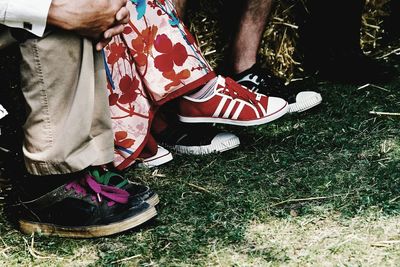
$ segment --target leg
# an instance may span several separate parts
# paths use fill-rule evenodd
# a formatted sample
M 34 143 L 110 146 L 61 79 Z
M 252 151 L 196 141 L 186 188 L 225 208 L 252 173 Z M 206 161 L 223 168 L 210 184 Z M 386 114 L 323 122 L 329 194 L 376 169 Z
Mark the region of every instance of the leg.
M 272 0 L 247 0 L 239 26 L 237 33 L 233 41 L 232 48 L 232 56 L 233 60 L 232 67 L 234 73 L 239 73 L 253 66 L 256 62 L 259 47 L 263 32 L 266 24 L 267 18 L 270 13 Z
M 178 15 L 182 18 L 184 18 L 186 13 L 185 11 L 186 9 L 187 0 L 175 0 L 173 1 Z
M 176 11 L 169 0 L 163 4 L 159 1 L 149 1 L 144 7 L 137 4 L 128 3 L 131 14 L 131 21 L 127 27 L 124 35 L 114 38 L 105 50 L 108 65 L 110 86 L 109 85 L 110 103 L 116 142 L 116 155 L 114 163 L 118 168 L 123 169 L 134 163 L 147 141 L 154 111 L 157 106 L 187 93 L 206 83 L 215 76 L 208 64 L 204 59 L 193 38 L 175 15 Z
M 320 94 L 311 91 L 303 92 L 289 88 L 282 90 L 285 86 L 282 81 L 274 77 L 271 71 L 266 69 L 261 68 L 256 64 L 259 47 L 266 24 L 267 18 L 270 15 L 272 0 L 247 0 L 239 25 L 238 31 L 233 41 L 232 48 L 232 56 L 231 71 L 234 75 L 235 79 L 242 85 L 252 89 L 257 90 L 264 94 L 281 97 L 289 102 L 289 112 L 302 112 L 319 104 L 322 100 Z
M 79 171 L 91 165 L 98 165 L 110 162 L 113 158 L 113 141 L 110 116 L 107 109 L 106 80 L 101 55 L 93 52 L 92 42 L 69 32 L 51 32 L 43 39 L 30 39 L 20 45 L 22 57 L 21 72 L 22 88 L 29 110 L 26 122 L 24 126 L 25 136 L 23 148 L 27 169 L 33 174 L 40 175 L 61 174 Z
M 114 131 L 118 133 L 117 144 L 118 155 L 115 162 L 116 166 L 121 169 L 125 168 L 134 162 L 148 139 L 150 126 L 152 121 L 154 108 L 179 97 L 179 112 L 181 121 L 185 117 L 186 122 L 205 123 L 213 122 L 230 123 L 245 126 L 266 123 L 278 118 L 287 112 L 287 103 L 281 99 L 267 97 L 250 92 L 234 83 L 230 78 L 226 82 L 224 77 L 216 77 L 202 55 L 194 39 L 176 15 L 176 11 L 170 0 L 160 1 L 155 0 L 144 3 L 127 3 L 131 13 L 131 19 L 122 36 L 114 39 L 106 50 L 110 84 L 110 97 L 111 111 L 114 121 Z M 194 95 L 186 95 L 196 90 Z
M 54 31 L 40 39 L 30 39 L 21 44 L 22 63 L 21 67 L 22 79 L 22 89 L 28 105 L 28 117 L 24 126 L 25 134 L 24 152 L 28 170 L 38 176 L 32 175 L 22 179 L 16 201 L 9 208 L 13 219 L 17 219 L 21 231 L 28 234 L 39 232 L 45 235 L 53 235 L 65 237 L 98 237 L 118 233 L 135 227 L 155 216 L 156 212 L 154 207 L 158 202 L 156 195 L 147 188 L 129 184 L 122 177 L 111 173 L 104 167 L 93 167 L 111 162 L 114 156 L 113 135 L 106 91 L 106 80 L 103 60 L 100 53 L 94 52 L 92 42 L 82 38 L 71 32 Z M 65 174 L 66 175 L 48 175 L 46 174 Z M 116 180 L 110 180 L 113 175 Z

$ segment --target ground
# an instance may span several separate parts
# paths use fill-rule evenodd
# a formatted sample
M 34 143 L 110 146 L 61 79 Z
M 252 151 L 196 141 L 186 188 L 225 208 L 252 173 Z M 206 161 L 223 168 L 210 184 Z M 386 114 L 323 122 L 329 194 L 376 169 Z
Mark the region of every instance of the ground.
M 156 170 L 131 170 L 132 179 L 150 185 L 160 196 L 159 216 L 144 227 L 113 237 L 90 240 L 72 240 L 34 236 L 23 236 L 3 218 L 0 224 L 0 266 L 55 266 L 119 265 L 126 266 L 191 266 L 195 265 L 224 266 L 361 266 L 396 266 L 400 261 L 400 132 L 398 116 L 378 116 L 369 113 L 373 111 L 398 113 L 400 100 L 399 79 L 391 83 L 375 86 L 360 87 L 327 83 L 319 83 L 317 88 L 325 98 L 323 104 L 311 111 L 298 115 L 289 115 L 266 126 L 247 128 L 229 127 L 225 129 L 237 133 L 242 142 L 240 148 L 219 155 L 205 156 L 192 156 L 176 155 L 173 162 Z
M 242 143 L 239 148 L 220 154 L 208 156 L 196 156 L 174 155 L 174 161 L 155 170 L 130 170 L 131 179 L 150 185 L 161 197 L 158 217 L 139 229 L 115 236 L 90 240 L 75 240 L 22 235 L 9 224 L 4 217 L 0 217 L 0 266 L 288 266 L 398 266 L 400 259 L 400 118 L 400 79 L 376 86 L 347 85 L 318 81 L 311 87 L 321 92 L 324 101 L 318 108 L 298 115 L 288 115 L 268 125 L 250 128 L 224 127 L 239 136 Z M 1 81 L 4 86 L 16 89 L 8 74 L 16 74 L 15 59 L 6 52 L 1 58 Z M 0 179 L 1 199 L 7 194 L 7 181 Z M 394 54 L 389 59 L 399 68 L 400 56 Z M 0 158 L 0 173 L 6 168 L 5 159 Z M 369 114 L 371 111 L 397 113 L 386 115 Z M 11 111 L 18 110 L 13 103 L 7 102 Z M 3 129 L 10 129 L 6 124 Z

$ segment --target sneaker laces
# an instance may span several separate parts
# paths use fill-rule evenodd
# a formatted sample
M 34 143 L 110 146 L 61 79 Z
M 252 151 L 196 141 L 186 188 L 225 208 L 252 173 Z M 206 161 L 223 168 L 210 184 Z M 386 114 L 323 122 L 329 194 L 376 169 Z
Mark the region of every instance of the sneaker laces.
M 233 98 L 238 98 L 244 100 L 253 104 L 258 103 L 257 98 L 255 93 L 239 84 L 237 82 L 230 78 L 226 78 L 225 81 L 225 85 L 224 89 L 226 89 L 227 90 L 223 91 Z
M 87 189 L 89 189 L 94 192 L 97 197 L 98 202 L 103 202 L 103 197 L 109 200 L 107 203 L 108 206 L 112 206 L 117 203 L 126 204 L 129 198 L 129 193 L 122 189 L 112 186 L 105 185 L 98 183 L 94 177 L 90 174 L 86 174 L 82 179 L 73 181 L 67 184 L 66 187 L 67 190 L 73 190 L 84 197 L 88 194 Z M 93 195 L 92 200 L 97 199 Z
M 121 181 L 117 184 L 111 183 L 114 186 L 118 188 L 122 188 L 129 183 L 127 179 L 123 178 L 122 176 L 118 174 L 107 170 L 105 166 L 103 169 L 106 172 L 102 174 L 99 173 L 101 172 L 97 169 L 95 169 L 89 172 L 90 175 L 99 183 L 105 185 L 109 185 L 110 183 L 112 178 L 114 178 L 114 177 Z

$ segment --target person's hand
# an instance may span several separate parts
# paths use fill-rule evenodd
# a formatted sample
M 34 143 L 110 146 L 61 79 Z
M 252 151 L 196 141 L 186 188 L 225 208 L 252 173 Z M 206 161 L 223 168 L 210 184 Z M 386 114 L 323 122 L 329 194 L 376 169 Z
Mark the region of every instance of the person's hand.
M 53 0 L 50 7 L 48 17 L 48 24 L 56 26 L 66 30 L 74 31 L 83 36 L 96 40 L 101 40 L 95 48 L 100 49 L 105 46 L 112 37 L 123 32 L 123 25 L 129 21 L 129 10 L 126 8 L 127 0 Z
M 127 8 L 121 8 L 116 15 L 116 20 L 118 24 L 106 30 L 103 35 L 103 39 L 100 40 L 96 45 L 96 49 L 99 51 L 105 47 L 111 40 L 113 36 L 120 34 L 124 31 L 124 24 L 128 23 L 130 16 L 129 12 Z

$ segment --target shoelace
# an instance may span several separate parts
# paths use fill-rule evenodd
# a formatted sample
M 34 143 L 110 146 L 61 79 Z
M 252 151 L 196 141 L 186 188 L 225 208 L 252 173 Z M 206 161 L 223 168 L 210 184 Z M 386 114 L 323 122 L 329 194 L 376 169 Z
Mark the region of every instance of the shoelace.
M 251 103 L 254 104 L 258 102 L 256 96 L 256 94 L 248 89 L 245 88 L 230 78 L 226 78 L 225 81 L 225 85 L 224 89 L 226 89 L 226 93 L 233 98 L 239 98 L 246 101 Z
M 104 185 L 97 182 L 90 174 L 86 174 L 84 178 L 79 181 L 73 181 L 66 185 L 66 190 L 73 190 L 79 194 L 85 196 L 88 194 L 87 189 L 92 190 L 96 195 L 99 202 L 103 202 L 102 197 L 106 198 L 110 200 L 107 204 L 108 206 L 112 206 L 116 203 L 127 204 L 129 197 L 129 193 L 122 189 L 112 186 Z
M 100 171 L 97 169 L 95 169 L 89 172 L 92 177 L 94 177 L 97 182 L 104 185 L 109 185 L 111 178 L 116 177 L 122 181 L 114 186 L 118 188 L 122 188 L 127 184 L 129 183 L 127 179 L 125 179 L 120 175 L 113 172 L 109 171 L 105 168 L 104 169 L 105 173 L 104 174 L 100 174 Z

